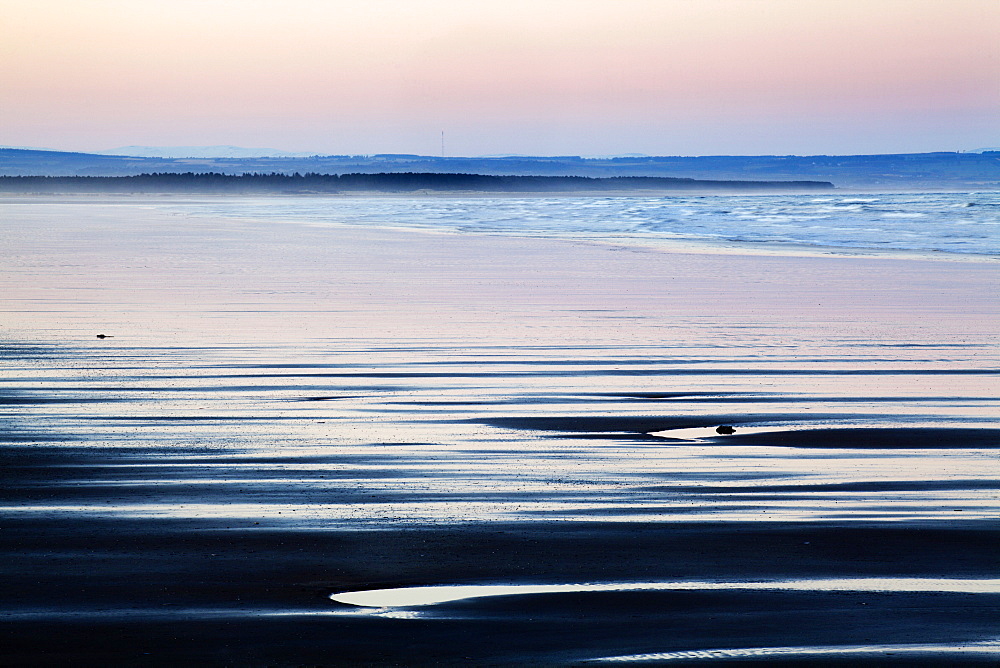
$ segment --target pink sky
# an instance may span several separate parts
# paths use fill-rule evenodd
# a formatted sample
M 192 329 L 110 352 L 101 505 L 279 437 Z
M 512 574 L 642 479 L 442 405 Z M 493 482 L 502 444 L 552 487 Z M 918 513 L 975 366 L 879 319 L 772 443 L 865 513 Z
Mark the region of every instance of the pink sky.
M 446 132 L 448 154 L 646 154 L 872 153 L 970 149 L 1000 145 L 1000 2 L 989 0 L 354 0 L 0 0 L 0 145 L 39 146 L 70 150 L 97 150 L 126 145 L 238 145 L 323 153 L 440 152 L 440 131 Z

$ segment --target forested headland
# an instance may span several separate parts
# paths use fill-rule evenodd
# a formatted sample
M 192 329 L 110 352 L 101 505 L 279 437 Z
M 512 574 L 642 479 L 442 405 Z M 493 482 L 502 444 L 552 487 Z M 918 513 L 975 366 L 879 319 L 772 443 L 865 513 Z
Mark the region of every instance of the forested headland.
M 187 172 L 183 173 L 154 173 L 126 176 L 0 176 L 0 193 L 218 193 L 255 194 L 361 193 L 468 192 L 513 193 L 644 191 L 707 192 L 811 191 L 832 189 L 834 184 L 824 181 L 756 181 L 704 180 L 669 177 L 615 177 L 496 175 L 457 173 L 393 173 L 307 174 L 257 173 L 232 174 Z

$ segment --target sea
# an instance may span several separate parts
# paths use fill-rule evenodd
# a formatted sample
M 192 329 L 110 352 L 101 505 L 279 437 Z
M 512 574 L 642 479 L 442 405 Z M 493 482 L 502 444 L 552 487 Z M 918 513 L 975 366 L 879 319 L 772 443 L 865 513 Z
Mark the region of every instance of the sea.
M 755 252 L 764 246 L 773 251 L 822 249 L 961 254 L 967 256 L 994 256 L 1000 253 L 1000 191 L 938 193 L 733 195 L 578 197 L 445 197 L 335 197 L 313 196 L 222 198 L 185 205 L 182 209 L 192 215 L 267 220 L 286 220 L 304 224 L 382 226 L 447 232 L 582 239 L 640 245 L 666 245 L 682 243 L 735 246 L 742 251 Z

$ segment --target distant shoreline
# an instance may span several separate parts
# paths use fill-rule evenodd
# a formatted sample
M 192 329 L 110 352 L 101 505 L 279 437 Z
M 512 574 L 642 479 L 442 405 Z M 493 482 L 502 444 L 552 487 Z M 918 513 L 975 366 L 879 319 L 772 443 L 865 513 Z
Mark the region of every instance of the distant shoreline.
M 805 181 L 833 182 L 838 189 L 891 191 L 996 190 L 1000 187 L 1000 152 L 966 153 L 948 152 L 880 155 L 644 156 L 613 157 L 541 156 L 448 157 L 405 154 L 336 155 L 301 157 L 251 157 L 171 158 L 126 156 L 5 148 L 0 148 L 0 176 L 111 177 L 157 174 L 214 173 L 233 175 L 253 174 L 268 175 L 415 173 L 486 175 L 614 177 L 656 177 L 716 181 L 788 182 Z
M 619 193 L 631 191 L 656 192 L 809 192 L 834 190 L 832 182 L 799 180 L 794 181 L 710 180 L 669 177 L 613 177 L 494 175 L 451 173 L 388 173 L 314 174 L 249 174 L 189 173 L 155 173 L 130 176 L 0 176 L 0 193 L 181 193 L 296 194 L 460 192 L 505 193 Z

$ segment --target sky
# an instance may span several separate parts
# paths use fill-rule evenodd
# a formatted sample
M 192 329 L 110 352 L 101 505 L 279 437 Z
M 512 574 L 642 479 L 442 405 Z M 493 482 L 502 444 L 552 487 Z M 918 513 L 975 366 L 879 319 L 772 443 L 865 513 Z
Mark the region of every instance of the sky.
M 572 155 L 855 154 L 966 150 L 1000 145 L 1000 0 L 0 0 L 0 145 L 88 151 L 131 145 L 186 146 L 226 144 L 328 154 L 415 153 L 429 155 L 445 155 Z

